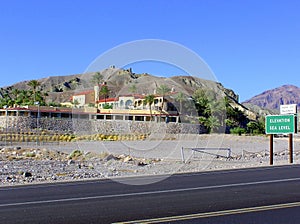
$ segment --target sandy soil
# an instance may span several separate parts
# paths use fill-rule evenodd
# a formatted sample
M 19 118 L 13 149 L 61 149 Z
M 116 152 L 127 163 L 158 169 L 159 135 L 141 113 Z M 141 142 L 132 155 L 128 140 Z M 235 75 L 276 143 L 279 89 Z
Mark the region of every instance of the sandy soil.
M 177 136 L 177 140 L 170 139 L 166 140 L 124 141 L 92 142 L 81 142 L 65 143 L 58 145 L 42 145 L 2 146 L 0 152 L 0 186 L 33 183 L 67 181 L 87 179 L 111 178 L 123 176 L 151 175 L 162 174 L 170 174 L 185 172 L 194 172 L 225 169 L 233 169 L 251 167 L 269 166 L 269 137 L 265 136 L 208 135 L 190 136 Z M 282 165 L 289 164 L 288 141 L 287 137 L 281 138 L 274 138 L 274 165 Z M 300 164 L 300 136 L 294 135 L 293 146 L 294 144 L 294 164 Z M 81 152 L 80 156 L 70 156 L 74 150 Z

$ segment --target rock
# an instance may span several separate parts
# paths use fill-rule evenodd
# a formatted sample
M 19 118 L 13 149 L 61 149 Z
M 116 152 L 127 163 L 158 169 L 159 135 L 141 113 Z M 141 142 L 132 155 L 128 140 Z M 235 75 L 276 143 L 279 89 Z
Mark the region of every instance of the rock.
M 70 159 L 70 161 L 69 159 L 67 164 L 69 165 L 74 164 L 75 164 L 75 161 Z
M 32 177 L 32 174 L 29 172 L 23 172 L 22 176 L 23 174 L 23 177 L 27 178 L 28 177 Z
M 132 158 L 130 156 L 126 156 L 123 160 L 123 162 L 127 162 L 132 161 Z
M 110 154 L 106 156 L 103 160 L 105 161 L 116 160 L 117 159 L 114 155 Z
M 144 166 L 149 165 L 143 161 L 139 161 L 137 165 L 140 166 Z

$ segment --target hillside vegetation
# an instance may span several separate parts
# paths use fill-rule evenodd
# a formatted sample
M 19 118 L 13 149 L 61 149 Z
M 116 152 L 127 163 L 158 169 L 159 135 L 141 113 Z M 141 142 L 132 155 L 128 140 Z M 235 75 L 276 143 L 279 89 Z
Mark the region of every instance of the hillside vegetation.
M 67 76 L 56 76 L 45 78 L 38 80 L 23 81 L 0 89 L 0 107 L 7 106 L 11 107 L 18 106 L 32 105 L 37 102 L 41 105 L 59 106 L 62 102 L 70 102 L 71 96 L 79 92 L 93 89 L 94 85 L 104 82 L 108 89 L 105 97 L 115 97 L 132 94 L 139 94 L 147 96 L 153 94 L 157 94 L 171 99 L 174 103 L 181 116 L 182 121 L 197 123 L 199 122 L 207 127 L 208 132 L 214 131 L 221 127 L 225 127 L 226 131 L 239 134 L 247 132 L 252 133 L 259 133 L 263 132 L 263 122 L 258 114 L 253 112 L 243 105 L 238 102 L 238 96 L 231 90 L 224 87 L 221 83 L 189 76 L 158 77 L 146 73 L 140 74 L 133 73 L 131 69 L 118 69 L 112 67 L 99 72 L 73 75 Z M 100 74 L 101 79 L 95 81 L 95 77 Z

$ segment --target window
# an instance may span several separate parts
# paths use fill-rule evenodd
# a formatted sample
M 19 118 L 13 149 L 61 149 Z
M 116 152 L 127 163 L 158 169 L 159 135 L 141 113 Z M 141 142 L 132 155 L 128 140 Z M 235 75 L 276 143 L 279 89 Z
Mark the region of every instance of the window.
M 125 120 L 133 120 L 133 116 L 125 116 Z
M 135 121 L 144 121 L 144 116 L 135 116 Z
M 115 120 L 123 120 L 123 116 L 121 115 L 115 115 Z

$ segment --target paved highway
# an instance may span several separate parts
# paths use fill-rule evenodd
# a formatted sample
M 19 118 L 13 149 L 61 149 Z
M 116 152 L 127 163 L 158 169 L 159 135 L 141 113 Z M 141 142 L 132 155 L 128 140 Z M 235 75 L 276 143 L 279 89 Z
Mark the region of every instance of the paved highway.
M 172 221 L 176 223 L 286 223 L 300 223 L 300 165 L 273 167 L 224 171 L 182 174 L 174 175 L 157 183 L 144 185 L 126 185 L 110 180 L 91 181 L 11 187 L 0 187 L 0 223 L 103 223 L 122 222 L 135 223 L 139 222 L 148 223 L 168 223 Z M 152 182 L 156 179 L 161 180 L 162 176 L 153 176 L 149 177 L 125 178 L 122 181 L 141 183 Z

